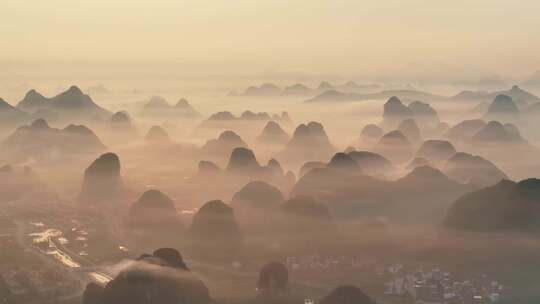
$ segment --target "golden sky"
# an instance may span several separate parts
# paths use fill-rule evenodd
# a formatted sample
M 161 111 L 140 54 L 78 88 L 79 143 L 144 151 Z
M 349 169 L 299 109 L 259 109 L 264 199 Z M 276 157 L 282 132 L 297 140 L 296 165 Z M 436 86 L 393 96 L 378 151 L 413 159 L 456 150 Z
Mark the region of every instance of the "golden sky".
M 408 69 L 417 73 L 437 73 L 471 71 L 517 75 L 530 73 L 540 68 L 540 1 L 535 0 L 297 0 L 15 0 L 0 0 L 0 12 L 2 45 L 0 49 L 0 63 L 13 65 L 73 62 L 97 64 L 171 64 L 189 71 L 214 70 L 246 72 L 279 71 L 303 71 L 307 73 L 326 73 L 349 74 L 390 73 Z

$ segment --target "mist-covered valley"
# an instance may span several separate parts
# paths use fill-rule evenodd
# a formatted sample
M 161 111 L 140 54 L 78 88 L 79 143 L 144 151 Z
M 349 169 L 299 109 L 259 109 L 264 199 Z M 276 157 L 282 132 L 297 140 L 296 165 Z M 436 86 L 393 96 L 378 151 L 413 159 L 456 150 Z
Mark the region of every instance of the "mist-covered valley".
M 6 97 L 0 101 L 0 229 L 1 253 L 0 302 L 5 303 L 310 303 L 337 304 L 360 303 L 535 303 L 538 299 L 540 196 L 540 137 L 538 131 L 540 101 L 535 86 L 509 85 L 477 90 L 449 84 L 443 87 L 354 81 L 259 82 L 245 79 L 201 86 L 159 85 L 159 81 L 137 89 L 130 83 L 51 85 L 52 81 L 38 82 L 36 86 L 4 86 Z

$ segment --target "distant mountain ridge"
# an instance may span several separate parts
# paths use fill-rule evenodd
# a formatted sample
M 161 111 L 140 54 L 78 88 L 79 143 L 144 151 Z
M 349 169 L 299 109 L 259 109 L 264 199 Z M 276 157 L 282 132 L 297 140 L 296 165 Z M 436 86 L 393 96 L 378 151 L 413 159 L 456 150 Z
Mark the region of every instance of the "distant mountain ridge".
M 198 118 L 202 116 L 199 112 L 194 109 L 188 101 L 187 99 L 183 98 L 179 99 L 175 105 L 170 104 L 167 100 L 162 97 L 158 96 L 152 96 L 148 102 L 144 106 L 141 112 L 141 116 L 152 117 L 169 117 L 192 118 Z
M 55 128 L 51 128 L 44 119 L 37 119 L 32 124 L 19 127 L 4 140 L 0 144 L 3 154 L 16 158 L 36 158 L 57 157 L 59 153 L 67 155 L 95 153 L 103 150 L 105 147 L 99 138 L 95 135 L 93 131 L 83 125 L 75 125 L 71 124 L 62 129 Z
M 29 91 L 28 91 L 22 100 L 17 104 L 17 108 L 28 110 L 46 108 L 49 106 L 49 99 L 45 97 L 34 89 L 33 89 Z
M 22 100 L 16 104 L 17 109 L 33 115 L 34 117 L 45 118 L 49 120 L 82 118 L 91 120 L 96 119 L 105 119 L 111 115 L 111 112 L 95 103 L 90 96 L 82 92 L 80 88 L 74 85 L 67 90 L 51 98 L 47 98 L 35 90 L 28 91 Z
M 381 86 L 377 84 L 358 84 L 353 81 L 348 81 L 342 84 L 336 85 L 326 81 L 322 81 L 318 86 L 313 88 L 301 83 L 296 83 L 282 87 L 272 83 L 264 83 L 258 86 L 251 86 L 247 88 L 241 93 L 236 95 L 243 96 L 257 97 L 300 96 L 312 96 L 328 90 L 340 90 L 346 92 L 352 92 L 360 90 L 373 90 L 380 89 Z
M 540 102 L 540 97 L 537 96 L 523 89 L 516 85 L 514 85 L 510 90 L 506 90 L 493 92 L 481 91 L 463 91 L 455 95 L 448 98 L 449 100 L 456 101 L 471 101 L 482 102 L 486 101 L 490 102 L 494 100 L 498 95 L 505 95 L 511 97 L 515 102 L 520 101 L 528 103 Z
M 374 93 L 363 94 L 357 93 L 347 93 L 335 90 L 328 90 L 310 99 L 306 100 L 306 102 L 349 102 L 360 101 L 375 100 L 388 99 L 395 96 L 405 100 L 417 100 L 440 101 L 446 100 L 447 97 L 417 90 L 387 90 Z
M 284 121 L 282 122 L 290 121 L 290 117 L 287 111 L 283 111 L 280 113 L 256 112 L 248 110 L 242 112 L 240 116 L 236 116 L 229 111 L 222 111 L 213 113 L 211 116 L 202 123 L 206 123 L 224 121 L 268 121 L 272 120 L 277 121 Z
M 1 98 L 0 99 L 0 124 L 19 123 L 25 122 L 32 118 L 29 114 L 13 106 Z
M 42 108 L 47 109 L 64 110 L 90 109 L 103 114 L 110 114 L 110 112 L 96 104 L 89 95 L 85 94 L 76 86 L 71 86 L 69 89 L 51 98 L 47 98 L 35 90 L 30 90 L 25 96 L 17 105 L 16 107 L 23 110 L 33 111 Z
M 520 88 L 519 86 L 515 85 L 510 89 L 496 92 L 478 91 L 464 91 L 452 96 L 445 96 L 431 93 L 419 90 L 408 89 L 398 90 L 384 90 L 379 92 L 363 94 L 354 92 L 346 92 L 335 89 L 328 89 L 309 99 L 305 102 L 356 102 L 360 101 L 388 99 L 394 96 L 404 100 L 408 100 L 412 101 L 421 100 L 430 102 L 435 101 L 445 101 L 482 102 L 494 100 L 497 95 L 506 95 L 518 102 L 528 104 L 540 102 L 540 97 Z

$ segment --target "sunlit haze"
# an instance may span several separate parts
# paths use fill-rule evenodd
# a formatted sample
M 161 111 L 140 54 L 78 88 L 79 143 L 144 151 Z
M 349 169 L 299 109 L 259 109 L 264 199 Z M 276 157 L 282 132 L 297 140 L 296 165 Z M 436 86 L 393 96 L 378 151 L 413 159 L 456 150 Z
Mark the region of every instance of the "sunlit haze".
M 327 0 L 0 0 L 0 295 L 0 304 L 540 304 L 540 0 Z
M 300 74 L 345 76 L 372 79 L 380 77 L 428 81 L 430 77 L 437 79 L 455 80 L 464 74 L 471 78 L 499 74 L 509 77 L 523 78 L 540 68 L 540 39 L 530 39 L 538 35 L 540 2 L 533 0 L 514 1 L 500 0 L 460 0 L 456 1 L 402 0 L 365 1 L 351 0 L 324 1 L 320 0 L 275 0 L 245 1 L 175 0 L 135 1 L 120 0 L 70 1 L 65 0 L 33 1 L 3 0 L 0 9 L 2 48 L 1 54 L 2 76 L 22 73 L 29 77 L 56 69 L 92 75 L 120 70 L 125 71 L 149 72 L 154 77 L 164 74 L 183 77 Z

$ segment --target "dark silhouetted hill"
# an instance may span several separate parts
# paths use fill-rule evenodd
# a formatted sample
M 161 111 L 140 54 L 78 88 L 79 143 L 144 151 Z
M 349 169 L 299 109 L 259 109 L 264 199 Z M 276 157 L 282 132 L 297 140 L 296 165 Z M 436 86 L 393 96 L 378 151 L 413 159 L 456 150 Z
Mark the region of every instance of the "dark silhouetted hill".
M 481 185 L 491 185 L 496 183 L 503 179 L 507 178 L 506 174 L 503 172 L 495 165 L 491 162 L 480 156 L 475 156 L 467 153 L 459 152 L 447 160 L 443 166 L 443 172 L 452 178 L 463 183 L 471 183 Z
M 360 142 L 366 144 L 371 145 L 377 142 L 384 134 L 384 133 L 383 129 L 378 126 L 374 124 L 367 124 L 362 130 L 360 136 Z
M 153 96 L 144 106 L 141 112 L 142 116 L 156 119 L 163 118 L 177 118 L 192 119 L 201 117 L 202 115 L 193 108 L 185 98 L 181 98 L 175 105 L 171 105 L 165 98 L 158 96 Z
M 300 218 L 304 219 L 320 221 L 331 221 L 332 217 L 327 207 L 323 204 L 317 201 L 313 197 L 302 195 L 297 195 L 288 200 L 284 203 L 281 206 L 282 211 L 287 214 Z
M 505 126 L 501 123 L 497 121 L 490 121 L 489 123 L 473 135 L 470 141 L 475 144 L 497 144 L 520 143 L 525 143 L 525 140 L 521 136 L 519 130 L 513 125 L 509 124 Z
M 198 174 L 203 175 L 209 175 L 211 176 L 221 172 L 221 169 L 214 163 L 210 161 L 200 161 L 198 165 Z
M 422 143 L 422 144 L 416 153 L 416 156 L 425 159 L 429 162 L 436 163 L 446 160 L 452 156 L 455 155 L 456 151 L 453 145 L 449 141 L 441 140 L 428 140 Z
M 158 190 L 146 190 L 136 202 L 131 205 L 129 212 L 129 221 L 132 226 L 137 227 L 163 227 L 175 229 L 181 229 L 182 225 L 177 213 L 174 202 L 165 194 Z
M 259 273 L 259 279 L 256 287 L 260 290 L 285 291 L 287 290 L 289 282 L 289 277 L 287 268 L 283 264 L 276 262 L 270 262 L 264 266 Z
M 276 176 L 282 176 L 284 173 L 284 171 L 281 165 L 277 160 L 272 158 L 268 161 L 267 166 L 266 166 L 271 173 Z
M 436 125 L 439 121 L 438 114 L 429 104 L 418 101 L 411 102 L 409 105 L 405 105 L 397 96 L 393 96 L 383 105 L 383 124 L 391 128 L 395 128 L 397 124 L 407 119 L 412 119 L 421 124 L 426 124 L 431 126 Z
M 85 171 L 80 194 L 80 199 L 84 201 L 97 202 L 112 200 L 120 195 L 123 190 L 124 184 L 120 173 L 121 169 L 119 157 L 113 153 L 105 153 L 91 163 Z
M 304 195 L 291 195 L 293 196 L 279 207 L 282 215 L 279 222 L 274 229 L 281 231 L 284 246 L 309 248 L 313 250 L 316 248 L 326 248 L 339 239 L 339 234 L 337 226 L 329 209 L 326 205 L 310 196 Z
M 257 142 L 261 143 L 274 144 L 285 144 L 290 140 L 290 136 L 283 130 L 279 124 L 273 121 L 269 121 L 265 126 L 261 133 L 257 138 Z
M 324 168 L 328 165 L 324 162 L 318 161 L 307 161 L 309 162 L 305 162 L 301 167 L 299 171 L 299 177 L 301 177 L 305 175 L 308 172 L 314 169 L 320 168 Z
M 407 137 L 402 134 L 399 130 L 395 130 L 389 132 L 382 136 L 376 146 L 375 145 L 374 151 L 380 154 L 397 164 L 409 161 L 411 159 L 413 152 L 413 147 L 411 143 Z
M 284 88 L 282 94 L 286 96 L 290 95 L 291 96 L 299 96 L 308 95 L 312 93 L 311 89 L 302 84 L 292 84 L 294 85 L 287 86 Z
M 241 113 L 240 116 L 236 116 L 232 113 L 228 111 L 223 111 L 214 113 L 207 119 L 202 122 L 200 126 L 207 126 L 218 125 L 221 123 L 240 122 L 238 123 L 247 122 L 263 122 L 272 120 L 277 121 L 284 122 L 288 122 L 290 118 L 287 112 L 283 112 L 279 114 L 275 113 L 271 114 L 266 112 L 254 112 L 249 110 Z
M 325 297 L 318 303 L 323 304 L 374 304 L 377 303 L 370 298 L 370 297 L 357 287 L 350 285 L 344 285 L 336 288 Z
M 247 184 L 232 196 L 231 205 L 237 208 L 243 208 L 257 210 L 267 210 L 275 208 L 280 204 L 284 202 L 285 198 L 279 189 L 263 181 L 252 181 Z
M 398 130 L 412 143 L 418 143 L 422 140 L 422 135 L 420 130 L 414 119 L 404 119 L 398 126 Z
M 131 263 L 124 269 L 111 281 L 105 287 L 100 294 L 98 287 L 88 285 L 83 304 L 118 304 L 122 303 L 139 304 L 176 304 L 180 303 L 205 304 L 215 303 L 210 297 L 208 289 L 203 282 L 194 275 L 187 267 L 178 251 L 171 248 L 162 248 L 157 250 L 151 255 L 145 254 Z M 90 287 L 93 291 L 87 291 Z
M 268 113 L 264 112 L 260 112 L 256 113 L 248 110 L 249 111 L 244 111 L 238 118 L 239 120 L 252 121 L 257 121 L 259 120 L 266 121 L 271 119 L 271 117 Z
M 461 184 L 450 179 L 439 171 L 429 167 L 418 167 L 404 177 L 394 181 L 389 181 L 362 174 L 358 174 L 347 171 L 325 168 L 313 169 L 299 179 L 291 192 L 290 196 L 301 195 L 311 196 L 322 202 L 326 203 L 336 217 L 342 218 L 389 217 L 397 221 L 417 221 L 426 216 L 430 217 L 424 221 L 433 221 L 437 219 L 442 219 L 448 205 L 460 195 L 471 189 L 471 187 Z
M 128 113 L 124 111 L 119 111 L 114 113 L 109 120 L 109 134 L 110 136 L 109 140 L 113 141 L 118 144 L 118 143 L 123 144 L 131 142 L 137 139 L 138 135 L 138 132 L 132 121 L 132 119 Z
M 234 149 L 240 147 L 247 148 L 247 144 L 243 141 L 241 137 L 233 131 L 228 130 L 221 133 L 217 139 L 212 139 L 206 142 L 201 149 L 201 153 L 204 155 L 211 155 L 223 157 L 229 157 Z
M 189 231 L 189 236 L 197 249 L 205 251 L 211 248 L 218 249 L 225 255 L 238 252 L 242 245 L 243 241 L 243 235 L 236 220 L 233 209 L 222 201 L 218 200 L 214 200 L 206 203 L 200 208 L 194 216 Z M 208 254 L 212 254 L 210 251 Z
M 100 304 L 102 300 L 101 298 L 105 287 L 94 282 L 89 282 L 91 283 L 88 283 L 83 293 L 82 298 L 82 304 Z
M 14 107 L 0 97 L 0 125 L 4 125 L 9 126 L 16 124 L 23 123 L 29 120 L 31 117 L 29 114 L 19 109 Z
M 412 113 L 410 109 L 405 105 L 402 102 L 398 97 L 394 96 L 391 96 L 384 105 L 383 118 L 399 118 L 397 119 L 401 120 L 404 118 L 412 116 Z
M 289 304 L 302 303 L 303 299 L 291 291 L 289 284 L 289 276 L 287 268 L 282 264 L 278 262 L 270 262 L 262 267 L 259 273 L 259 276 L 257 284 L 257 288 L 258 296 L 250 303 L 257 304 Z
M 319 89 L 317 90 L 325 91 L 334 89 L 334 86 L 330 83 L 326 81 L 322 81 L 317 88 Z
M 444 135 L 444 137 L 449 139 L 453 142 L 466 142 L 470 140 L 476 133 L 486 126 L 486 122 L 480 119 L 474 119 L 472 120 L 466 120 L 459 123 L 454 126 L 447 131 Z
M 422 120 L 426 120 L 430 121 L 430 120 L 438 122 L 439 121 L 438 116 L 436 110 L 432 108 L 430 104 L 419 101 L 412 101 L 408 106 L 409 109 L 415 118 L 416 119 Z
M 282 89 L 275 85 L 270 83 L 264 83 L 259 86 L 253 86 L 249 87 L 244 91 L 242 95 L 249 96 L 257 96 L 261 97 L 268 96 L 277 96 L 282 94 Z
M 306 159 L 319 160 L 326 160 L 332 155 L 336 148 L 331 144 L 322 124 L 315 122 L 310 122 L 307 124 L 300 124 L 295 130 L 291 139 L 288 143 L 283 151 L 279 155 L 281 158 L 299 160 L 297 161 L 302 161 Z
M 396 180 L 395 185 L 398 189 L 394 189 L 397 193 L 401 193 L 404 189 L 404 193 L 411 192 L 433 191 L 442 193 L 448 190 L 457 189 L 461 188 L 463 185 L 445 175 L 443 172 L 430 166 L 420 166 L 415 168 L 408 174 L 400 179 Z
M 170 105 L 166 99 L 160 96 L 152 96 L 148 102 L 144 107 L 144 109 L 165 109 L 170 108 L 171 105 Z
M 519 110 L 517 106 L 514 102 L 512 98 L 507 95 L 501 94 L 502 95 L 497 95 L 493 101 L 488 108 L 488 110 L 487 114 L 514 114 L 519 112 Z
M 262 169 L 255 156 L 252 150 L 245 148 L 235 148 L 232 152 L 227 165 L 226 170 L 231 173 L 244 174 L 253 174 Z
M 118 111 L 111 116 L 110 121 L 113 124 L 123 125 L 126 124 L 131 124 L 131 119 L 128 113 L 124 111 Z
M 181 118 L 198 118 L 202 116 L 203 115 L 196 110 L 195 110 L 188 100 L 184 98 L 180 98 L 173 107 L 172 112 L 176 115 Z
M 50 105 L 49 99 L 45 97 L 34 89 L 33 90 L 28 91 L 22 100 L 18 103 L 16 107 L 20 109 L 25 111 L 34 112 L 41 109 L 47 109 Z
M 327 166 L 328 167 L 333 169 L 350 171 L 353 172 L 361 172 L 361 169 L 357 162 L 348 154 L 340 152 L 334 155 L 329 162 Z
M 406 168 L 409 170 L 413 170 L 418 167 L 428 166 L 432 166 L 431 165 L 428 160 L 422 157 L 416 157 L 408 164 Z
M 86 154 L 103 151 L 105 147 L 98 137 L 89 129 L 82 125 L 69 125 L 63 129 L 51 128 L 44 119 L 37 119 L 30 125 L 20 127 L 3 141 L 1 145 L 3 154 L 8 158 L 22 160 L 29 158 L 39 159 L 56 158 L 67 155 Z
M 365 174 L 372 175 L 377 175 L 386 174 L 390 172 L 394 169 L 392 163 L 388 159 L 381 155 L 373 152 L 365 151 L 352 151 L 347 154 L 357 163 L 360 168 Z
M 517 183 L 507 180 L 502 180 L 498 184 L 464 195 L 457 200 L 449 210 L 443 224 L 447 227 L 459 230 L 485 232 L 527 232 L 538 233 L 540 226 L 540 180 L 536 179 L 527 179 Z
M 112 115 L 109 111 L 96 104 L 89 95 L 85 94 L 76 86 L 71 86 L 69 89 L 51 98 L 46 98 L 40 94 L 33 90 L 27 93 L 25 98 L 16 106 L 21 109 L 26 109 L 40 115 L 41 117 L 64 121 L 85 120 L 94 120 L 97 118 L 104 119 Z
M 152 126 L 148 131 L 145 137 L 145 140 L 151 142 L 170 142 L 171 139 L 165 130 L 159 126 Z

